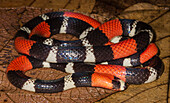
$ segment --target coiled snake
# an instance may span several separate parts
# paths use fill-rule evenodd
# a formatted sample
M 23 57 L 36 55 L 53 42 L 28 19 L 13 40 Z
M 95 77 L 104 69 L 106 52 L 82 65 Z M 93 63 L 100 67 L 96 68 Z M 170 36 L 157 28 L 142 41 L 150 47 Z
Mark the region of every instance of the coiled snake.
M 95 20 L 89 17 L 79 13 L 67 12 L 53 12 L 49 13 L 43 14 L 34 18 L 28 22 L 16 33 L 15 40 L 15 49 L 20 53 L 25 54 L 17 58 L 12 61 L 9 65 L 7 69 L 7 76 L 10 82 L 15 86 L 22 89 L 35 92 L 48 93 L 59 92 L 76 87 L 89 87 L 87 86 L 100 87 L 116 90 L 123 90 L 126 88 L 126 84 L 139 84 L 152 82 L 160 77 L 163 71 L 163 64 L 159 57 L 157 56 L 158 50 L 155 44 L 151 43 L 153 38 L 154 34 L 152 27 L 145 23 L 140 21 L 127 19 L 118 19 L 110 20 L 102 24 Z M 25 75 L 24 73 L 29 70 L 37 68 L 51 68 L 65 72 L 72 73 L 62 78 L 55 80 L 41 80 L 32 78 Z M 62 41 L 49 38 L 55 35 L 60 33 L 64 33 L 71 34 L 79 38 L 79 40 L 73 41 Z M 140 65 L 144 67 L 135 67 Z

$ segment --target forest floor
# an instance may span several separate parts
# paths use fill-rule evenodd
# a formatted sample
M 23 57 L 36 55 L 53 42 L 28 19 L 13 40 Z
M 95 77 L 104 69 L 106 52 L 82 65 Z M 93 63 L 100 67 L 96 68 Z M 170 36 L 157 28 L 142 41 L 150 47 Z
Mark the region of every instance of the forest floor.
M 169 89 L 170 83 L 170 45 L 170 9 L 169 11 L 170 4 L 170 0 L 149 0 L 147 3 L 146 0 L 106 0 L 67 0 L 22 0 L 0 0 L 0 103 L 59 103 L 87 103 L 91 102 L 102 103 L 167 103 L 170 98 L 170 93 Z M 58 93 L 48 94 L 43 94 L 28 92 L 17 88 L 12 85 L 8 80 L 5 73 L 8 65 L 13 59 L 19 55 L 15 50 L 13 46 L 14 41 L 13 38 L 15 34 L 23 24 L 27 22 L 31 19 L 43 13 L 54 11 L 58 11 L 59 10 L 66 10 L 70 11 L 79 12 L 92 17 L 97 20 L 103 23 L 110 19 L 118 18 L 123 19 L 136 19 L 140 21 L 146 22 L 152 26 L 156 33 L 156 37 L 155 44 L 159 47 L 160 51 L 160 57 L 164 64 L 164 72 L 162 76 L 157 80 L 151 83 L 140 85 L 130 85 L 126 90 L 121 92 L 117 92 L 110 90 L 100 88 L 84 87 L 77 88 Z M 43 70 L 35 69 L 37 70 L 28 71 L 27 74 L 33 77 L 44 79 L 48 79 L 61 77 L 66 74 L 50 69 L 41 69 Z M 62 39 L 60 38 L 69 40 L 74 39 L 71 35 L 62 35 L 57 38 Z

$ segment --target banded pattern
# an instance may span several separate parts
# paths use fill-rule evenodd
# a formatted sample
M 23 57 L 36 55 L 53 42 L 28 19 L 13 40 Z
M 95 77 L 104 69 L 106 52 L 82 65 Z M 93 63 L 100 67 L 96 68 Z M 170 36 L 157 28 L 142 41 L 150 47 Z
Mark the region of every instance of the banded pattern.
M 16 33 L 15 40 L 15 47 L 18 52 L 26 55 L 24 55 L 19 57 L 13 60 L 9 65 L 7 69 L 7 76 L 10 82 L 15 86 L 22 89 L 34 92 L 51 93 L 55 92 L 59 92 L 73 88 L 78 87 L 86 86 L 99 87 L 116 90 L 122 90 L 126 89 L 127 85 L 125 84 L 139 84 L 152 82 L 160 77 L 163 71 L 163 64 L 157 55 L 158 50 L 155 44 L 151 43 L 153 38 L 154 34 L 152 27 L 147 24 L 140 21 L 133 20 L 127 19 L 119 19 L 111 20 L 103 24 L 101 24 L 97 21 L 89 17 L 82 14 L 70 12 L 52 12 L 50 13 L 43 14 L 34 18 L 28 22 Z M 44 68 L 51 68 L 65 72 L 72 74 L 56 80 L 41 80 L 29 77 L 24 74 L 28 70 L 39 68 Z M 79 38 L 79 40 L 73 41 L 63 41 L 52 39 L 51 37 L 60 33 L 64 33 L 71 34 Z M 138 66 L 143 64 L 143 67 L 132 67 L 134 66 Z

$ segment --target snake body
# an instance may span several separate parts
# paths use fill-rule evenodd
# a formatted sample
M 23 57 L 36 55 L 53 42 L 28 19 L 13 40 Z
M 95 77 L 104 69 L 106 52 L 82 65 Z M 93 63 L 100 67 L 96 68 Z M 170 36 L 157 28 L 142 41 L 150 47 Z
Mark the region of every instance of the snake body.
M 52 12 L 50 13 L 43 14 L 34 18 L 21 27 L 19 31 L 16 33 L 14 46 L 16 50 L 24 55 L 17 58 L 12 61 L 9 65 L 7 69 L 7 76 L 10 82 L 15 86 L 22 89 L 34 92 L 49 93 L 60 92 L 69 89 L 77 87 L 99 87 L 116 90 L 123 90 L 126 88 L 126 84 L 139 84 L 148 83 L 153 81 L 157 79 L 162 75 L 163 69 L 163 63 L 157 55 L 158 51 L 157 46 L 153 43 L 151 43 L 154 35 L 154 32 L 151 26 L 143 22 L 135 20 L 125 19 L 118 19 L 110 20 L 103 24 L 101 24 L 97 21 L 89 17 L 79 13 L 67 12 Z M 54 80 L 41 80 L 29 77 L 24 74 L 27 71 L 36 68 L 51 68 L 65 72 L 72 73 L 62 78 Z M 72 34 L 80 40 L 72 41 L 63 41 L 52 39 L 51 37 L 60 33 Z M 135 67 L 140 65 L 144 67 Z

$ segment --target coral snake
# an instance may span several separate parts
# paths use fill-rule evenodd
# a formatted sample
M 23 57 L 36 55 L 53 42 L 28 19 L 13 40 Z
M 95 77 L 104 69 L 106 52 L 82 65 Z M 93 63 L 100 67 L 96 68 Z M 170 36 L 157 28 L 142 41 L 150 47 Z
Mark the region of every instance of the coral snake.
M 15 40 L 14 42 L 15 48 L 18 52 L 23 54 L 12 61 L 7 68 L 7 76 L 10 82 L 16 87 L 26 90 L 34 92 L 43 93 L 54 93 L 77 87 L 100 87 L 115 90 L 123 90 L 127 88 L 127 84 L 139 84 L 148 83 L 153 81 L 157 79 L 162 75 L 163 71 L 163 64 L 161 60 L 158 56 L 158 49 L 156 45 L 152 41 L 154 36 L 154 32 L 151 26 L 143 22 L 135 20 L 127 19 L 116 19 L 110 20 L 102 24 L 92 18 L 79 13 L 69 12 L 51 12 L 44 14 L 40 15 L 34 18 L 22 26 L 15 36 Z M 37 68 L 51 68 L 65 72 L 70 73 L 62 78 L 54 80 L 42 80 L 29 77 L 25 75 L 25 72 L 32 69 L 36 69 Z M 51 37 L 60 33 L 64 33 L 73 35 L 78 38 L 78 40 L 72 41 L 63 41 L 54 39 Z

